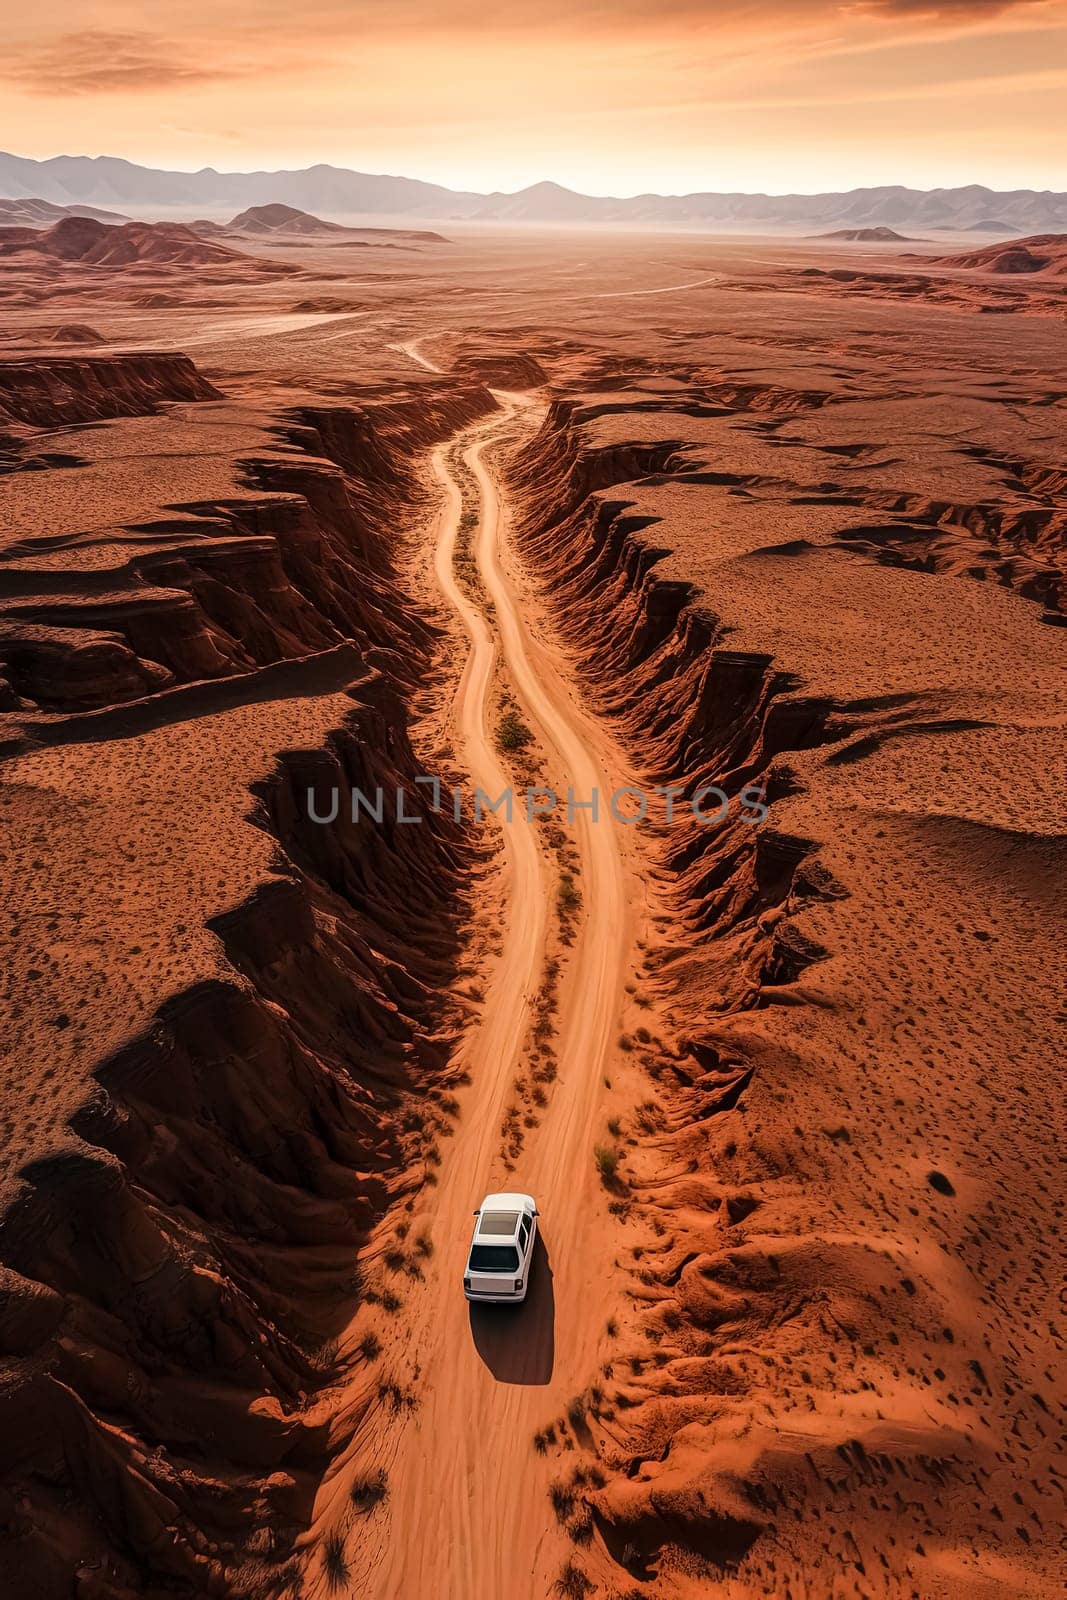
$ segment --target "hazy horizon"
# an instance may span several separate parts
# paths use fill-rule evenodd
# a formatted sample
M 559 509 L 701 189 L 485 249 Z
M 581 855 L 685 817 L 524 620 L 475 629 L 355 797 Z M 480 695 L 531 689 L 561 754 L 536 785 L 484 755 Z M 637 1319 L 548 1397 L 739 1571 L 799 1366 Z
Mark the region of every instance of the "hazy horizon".
M 373 169 L 339 161 L 311 160 L 299 166 L 229 165 L 217 160 L 190 165 L 179 162 L 150 162 L 110 149 L 94 153 L 73 149 L 58 150 L 46 155 L 33 155 L 21 150 L 0 149 L 0 155 L 40 162 L 60 160 L 117 160 L 148 169 L 193 175 L 212 171 L 222 175 L 284 174 L 326 167 L 363 173 L 369 176 L 412 180 L 435 183 L 457 192 L 492 192 L 427 176 L 424 171 Z M 499 189 L 495 193 L 519 193 L 530 188 L 553 185 L 595 199 L 635 199 L 647 194 L 676 199 L 701 192 L 725 194 L 764 194 L 771 198 L 787 198 L 794 195 L 805 196 L 857 190 L 906 188 L 930 192 L 969 187 L 986 188 L 993 192 L 1014 189 L 1053 193 L 1067 190 L 1066 173 L 1062 185 L 1029 183 L 999 184 L 973 179 L 965 184 L 928 184 L 906 183 L 902 180 L 877 183 L 862 182 L 823 189 L 810 188 L 747 190 L 723 187 L 681 190 L 662 186 L 628 190 L 574 189 L 551 175 Z
M 414 177 L 455 189 L 510 192 L 543 180 L 604 197 L 715 192 L 814 193 L 897 184 L 913 187 L 1067 188 L 1067 152 L 1050 141 L 1067 87 L 1067 0 L 776 0 L 764 7 L 668 0 L 651 15 L 629 0 L 609 5 L 526 0 L 476 8 L 464 0 L 390 0 L 376 6 L 314 0 L 297 15 L 274 0 L 184 0 L 147 11 L 132 0 L 74 6 L 71 0 L 48 0 L 13 23 L 0 74 L 5 87 L 7 143 L 35 160 L 66 152 L 113 156 L 169 170 L 294 170 L 318 163 Z

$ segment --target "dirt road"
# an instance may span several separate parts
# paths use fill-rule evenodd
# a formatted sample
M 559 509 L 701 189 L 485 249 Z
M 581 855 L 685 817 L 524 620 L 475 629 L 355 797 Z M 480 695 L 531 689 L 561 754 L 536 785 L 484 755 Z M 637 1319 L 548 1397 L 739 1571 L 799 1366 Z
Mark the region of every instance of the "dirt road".
M 488 816 L 484 825 L 500 828 L 503 853 L 499 954 L 487 978 L 484 1008 L 463 1049 L 471 1083 L 461 1094 L 458 1132 L 443 1146 L 440 1182 L 425 1192 L 410 1222 L 410 1237 L 432 1241 L 423 1280 L 406 1296 L 396 1348 L 384 1352 L 416 1399 L 410 1415 L 379 1411 L 360 1440 L 360 1465 L 386 1464 L 389 1498 L 371 1517 L 358 1517 L 347 1538 L 348 1594 L 392 1600 L 543 1600 L 566 1554 L 547 1496 L 550 1469 L 533 1448 L 533 1433 L 561 1414 L 597 1373 L 612 1305 L 612 1227 L 593 1161 L 603 1094 L 634 937 L 634 887 L 624 835 L 635 831 L 577 809 L 569 832 L 579 855 L 582 914 L 559 988 L 558 1075 L 542 1115 L 509 1174 L 501 1161 L 501 1123 L 524 1048 L 555 913 L 557 871 L 540 828 L 518 799 L 511 822 Z M 514 780 L 497 750 L 493 734 L 494 682 L 507 687 L 540 743 L 550 778 L 565 802 L 568 784 L 578 799 L 607 795 L 627 778 L 609 740 L 577 700 L 565 663 L 538 632 L 537 609 L 507 543 L 507 515 L 491 465 L 493 449 L 514 425 L 524 403 L 514 396 L 495 419 L 468 432 L 462 481 L 478 490 L 479 522 L 472 543 L 484 599 L 472 599 L 457 583 L 452 564 L 464 497 L 445 445 L 431 459 L 442 493 L 434 568 L 441 593 L 461 622 L 471 646 L 453 706 L 454 746 L 472 781 L 493 798 Z M 543 1238 L 527 1303 L 522 1307 L 467 1307 L 461 1287 L 474 1207 L 492 1187 L 529 1191 L 541 1206 Z M 323 1493 L 334 1514 L 316 1517 L 320 1531 L 345 1513 L 350 1465 L 336 1471 Z

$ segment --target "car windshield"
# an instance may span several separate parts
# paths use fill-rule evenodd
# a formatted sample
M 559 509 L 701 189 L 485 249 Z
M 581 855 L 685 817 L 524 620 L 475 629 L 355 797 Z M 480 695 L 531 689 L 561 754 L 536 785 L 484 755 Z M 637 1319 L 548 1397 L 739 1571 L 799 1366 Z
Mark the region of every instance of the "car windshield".
M 471 1249 L 469 1266 L 472 1270 L 482 1272 L 513 1273 L 517 1271 L 519 1266 L 519 1253 L 513 1245 L 490 1245 L 474 1243 Z

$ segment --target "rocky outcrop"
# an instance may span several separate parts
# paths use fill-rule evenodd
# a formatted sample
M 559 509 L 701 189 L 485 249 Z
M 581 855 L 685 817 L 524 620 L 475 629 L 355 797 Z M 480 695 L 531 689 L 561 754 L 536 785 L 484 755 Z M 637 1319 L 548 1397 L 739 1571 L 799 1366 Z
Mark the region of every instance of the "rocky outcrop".
M 285 1587 L 284 1547 L 307 1516 L 328 1443 L 309 1408 L 334 1367 L 328 1341 L 358 1302 L 358 1246 L 386 1203 L 421 1180 L 423 1146 L 436 1136 L 426 1097 L 448 1086 L 448 1035 L 438 996 L 450 973 L 462 846 L 453 826 L 354 828 L 347 822 L 352 788 L 394 787 L 418 770 L 404 737 L 400 702 L 371 679 L 331 749 L 286 757 L 260 795 L 260 823 L 278 838 L 280 875 L 216 925 L 233 974 L 182 993 L 162 1006 L 150 1030 L 95 1070 L 95 1086 L 56 1153 L 23 1168 L 21 1197 L 0 1222 L 0 1482 L 8 1484 L 14 1589 L 18 1600 L 70 1593 L 70 1571 L 110 1573 L 104 1593 L 245 1593 L 235 1572 L 262 1551 L 255 1541 L 269 1524 L 275 1560 L 257 1594 Z M 305 787 L 329 780 L 342 797 L 335 827 L 310 823 Z
M 275 430 L 282 449 L 241 463 L 251 492 L 229 501 L 176 503 L 152 525 L 154 544 L 97 580 L 92 572 L 73 575 L 24 565 L 8 581 L 12 595 L 0 620 L 0 668 L 14 705 L 43 714 L 100 708 L 179 684 L 255 671 L 279 662 L 306 659 L 354 637 L 362 649 L 391 653 L 398 676 L 416 680 L 432 634 L 395 585 L 393 523 L 400 510 L 415 511 L 422 492 L 412 479 L 412 462 L 420 449 L 495 404 L 486 389 L 476 385 L 443 400 L 368 408 L 306 409 L 278 421 Z M 195 387 L 203 380 L 183 357 L 171 372 L 164 357 L 161 370 L 105 366 L 98 379 L 112 378 L 111 403 L 149 406 L 150 379 Z M 34 415 L 63 400 L 33 362 L 38 390 L 23 410 Z M 83 411 L 95 403 L 91 383 L 78 399 Z
M 44 258 L 96 268 L 124 268 L 144 266 L 214 267 L 252 274 L 295 272 L 295 266 L 253 259 L 236 250 L 204 238 L 190 228 L 178 223 L 130 222 L 110 225 L 91 217 L 69 215 L 42 230 L 34 227 L 0 227 L 0 255 Z
M 188 356 L 178 353 L 139 353 L 114 356 L 0 360 L 0 425 L 18 424 L 31 428 L 55 428 L 77 423 L 149 414 L 168 401 L 218 400 L 219 392 L 204 379 Z

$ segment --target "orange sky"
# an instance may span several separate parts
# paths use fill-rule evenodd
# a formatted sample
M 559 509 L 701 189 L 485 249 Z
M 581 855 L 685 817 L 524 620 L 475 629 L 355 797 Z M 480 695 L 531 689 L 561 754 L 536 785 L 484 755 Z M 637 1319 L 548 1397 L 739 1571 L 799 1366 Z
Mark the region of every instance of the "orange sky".
M 967 182 L 1067 189 L 1067 0 L 771 0 L 767 1 L 607 0 L 484 0 L 310 0 L 302 6 L 274 0 L 38 1 L 9 15 L 0 67 L 0 146 L 21 155 L 112 154 L 153 165 L 239 169 L 331 163 L 434 179 L 460 188 L 513 188 L 546 177 L 598 194 L 707 189 L 809 191 L 895 181 L 926 187 Z

